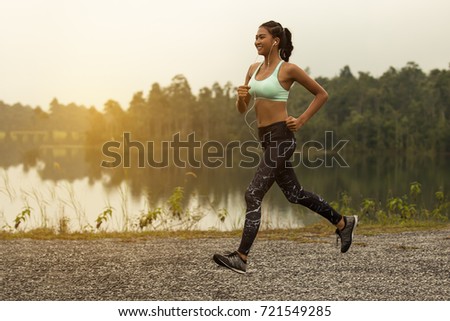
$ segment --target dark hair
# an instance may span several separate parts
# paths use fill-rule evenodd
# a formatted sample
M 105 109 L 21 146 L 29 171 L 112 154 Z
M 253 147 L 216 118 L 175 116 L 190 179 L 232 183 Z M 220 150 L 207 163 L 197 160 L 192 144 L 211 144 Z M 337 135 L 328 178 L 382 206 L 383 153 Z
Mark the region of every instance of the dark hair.
M 280 46 L 279 44 L 281 58 L 285 61 L 288 62 L 292 52 L 294 48 L 292 44 L 292 34 L 287 28 L 283 28 L 281 24 L 277 22 L 271 20 L 262 24 L 260 27 L 264 27 L 274 37 L 278 37 L 280 40 Z

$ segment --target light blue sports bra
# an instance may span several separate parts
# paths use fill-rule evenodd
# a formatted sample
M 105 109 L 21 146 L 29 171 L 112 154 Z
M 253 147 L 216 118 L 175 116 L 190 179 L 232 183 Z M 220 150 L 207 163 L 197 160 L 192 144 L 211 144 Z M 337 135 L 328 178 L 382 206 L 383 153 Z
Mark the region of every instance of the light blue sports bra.
M 278 73 L 283 60 L 281 60 L 271 75 L 266 78 L 262 80 L 258 80 L 255 78 L 263 63 L 261 63 L 253 74 L 248 84 L 251 88 L 250 87 L 249 93 L 256 99 L 266 99 L 274 101 L 281 101 L 286 102 L 288 99 L 289 91 L 282 87 L 278 79 Z

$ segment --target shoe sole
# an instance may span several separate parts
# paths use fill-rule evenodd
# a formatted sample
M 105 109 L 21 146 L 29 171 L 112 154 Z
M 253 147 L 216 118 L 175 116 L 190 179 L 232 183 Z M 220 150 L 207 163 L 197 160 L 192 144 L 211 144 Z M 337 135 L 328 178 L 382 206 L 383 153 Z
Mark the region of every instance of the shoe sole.
M 231 266 L 230 266 L 221 260 L 220 259 L 218 256 L 214 255 L 213 258 L 214 261 L 220 266 L 222 266 L 227 268 L 237 273 L 242 274 L 246 274 L 246 271 L 243 271 L 235 268 Z
M 350 249 L 351 245 L 353 242 L 354 232 L 358 223 L 358 217 L 357 215 L 353 215 L 355 222 L 354 220 L 354 224 L 351 232 L 351 242 L 349 247 L 346 251 L 342 252 L 341 250 L 341 253 L 345 253 Z

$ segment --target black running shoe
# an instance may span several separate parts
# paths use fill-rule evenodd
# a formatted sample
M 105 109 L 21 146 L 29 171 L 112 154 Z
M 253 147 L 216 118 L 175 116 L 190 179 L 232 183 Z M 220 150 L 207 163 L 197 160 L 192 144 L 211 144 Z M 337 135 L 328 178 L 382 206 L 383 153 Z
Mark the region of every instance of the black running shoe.
M 337 243 L 340 237 L 341 240 L 341 252 L 344 253 L 348 251 L 352 243 L 354 231 L 357 225 L 358 219 L 359 218 L 356 215 L 352 216 L 344 217 L 345 222 L 345 226 L 343 230 L 336 229 L 337 239 Z
M 246 272 L 247 262 L 243 260 L 240 256 L 236 250 L 235 252 L 223 255 L 219 254 L 214 254 L 213 259 L 218 265 L 226 267 L 237 273 L 245 274 Z

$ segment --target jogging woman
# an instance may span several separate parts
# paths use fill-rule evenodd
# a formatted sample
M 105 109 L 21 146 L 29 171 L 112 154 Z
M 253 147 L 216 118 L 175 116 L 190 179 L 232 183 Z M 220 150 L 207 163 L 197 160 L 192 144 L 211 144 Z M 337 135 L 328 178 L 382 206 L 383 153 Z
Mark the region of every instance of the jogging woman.
M 258 54 L 264 56 L 264 62 L 250 65 L 245 80 L 245 85 L 239 86 L 236 104 L 237 109 L 241 113 L 247 112 L 253 99 L 258 127 L 258 134 L 263 150 L 263 157 L 250 184 L 245 192 L 246 210 L 245 221 L 241 241 L 237 251 L 227 254 L 216 254 L 212 257 L 216 263 L 239 273 L 245 273 L 247 268 L 247 258 L 254 241 L 258 232 L 261 220 L 261 207 L 263 198 L 274 182 L 278 184 L 288 201 L 302 205 L 321 215 L 336 227 L 336 233 L 341 240 L 341 253 L 347 252 L 351 245 L 354 230 L 357 224 L 357 216 L 345 217 L 336 212 L 328 203 L 319 196 L 304 190 L 298 181 L 295 173 L 289 161 L 296 147 L 296 141 L 294 133 L 301 129 L 324 104 L 328 98 L 327 92 L 314 80 L 296 65 L 288 62 L 293 48 L 290 31 L 273 20 L 260 25 L 256 35 L 255 44 Z M 286 107 L 290 88 L 296 82 L 303 86 L 315 96 L 306 110 L 298 117 L 289 116 Z

